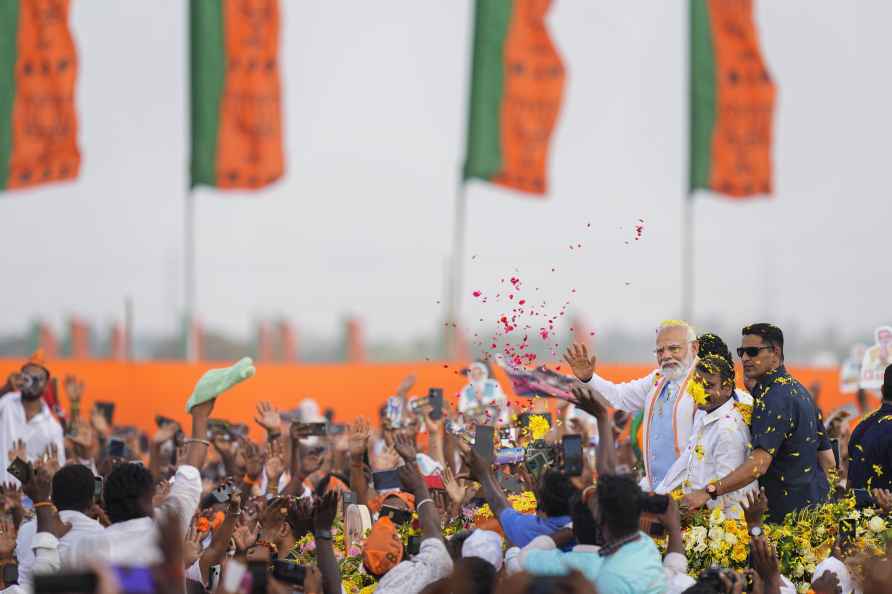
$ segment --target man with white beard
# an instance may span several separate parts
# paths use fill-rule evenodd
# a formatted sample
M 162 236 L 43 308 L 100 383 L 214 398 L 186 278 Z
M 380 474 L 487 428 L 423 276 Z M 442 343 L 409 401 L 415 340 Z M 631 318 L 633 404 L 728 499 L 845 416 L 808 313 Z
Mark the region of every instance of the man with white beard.
M 695 402 L 687 392 L 687 384 L 696 363 L 699 346 L 694 328 L 684 321 L 670 320 L 661 323 L 657 330 L 655 354 L 659 368 L 642 378 L 628 382 L 616 384 L 594 373 L 596 357 L 589 354 L 586 345 L 574 344 L 566 350 L 565 359 L 576 377 L 602 394 L 612 407 L 634 414 L 643 409 L 643 419 L 641 436 L 645 473 L 641 486 L 645 491 L 652 491 L 661 481 L 687 444 L 697 409 Z

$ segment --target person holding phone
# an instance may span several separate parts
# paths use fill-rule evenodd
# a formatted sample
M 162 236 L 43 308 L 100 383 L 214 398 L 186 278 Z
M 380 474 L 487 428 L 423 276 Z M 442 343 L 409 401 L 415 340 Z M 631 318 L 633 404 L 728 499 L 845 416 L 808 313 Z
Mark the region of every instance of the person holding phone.
M 64 432 L 42 397 L 52 375 L 44 362 L 42 352 L 37 350 L 21 368 L 20 372 L 12 373 L 4 386 L 0 387 L 0 443 L 2 459 L 6 460 L 6 453 L 18 447 L 24 446 L 27 461 L 34 461 L 54 450 L 60 466 L 65 464 Z M 0 483 L 12 482 L 18 484 L 17 480 L 6 472 L 6 464 L 0 466 Z

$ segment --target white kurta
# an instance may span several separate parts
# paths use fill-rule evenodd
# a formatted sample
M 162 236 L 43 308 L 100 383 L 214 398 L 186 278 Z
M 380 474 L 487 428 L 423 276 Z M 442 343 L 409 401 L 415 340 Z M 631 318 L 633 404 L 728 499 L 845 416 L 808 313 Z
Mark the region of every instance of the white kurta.
M 14 392 L 0 398 L 0 446 L 4 461 L 7 453 L 11 450 L 15 441 L 21 439 L 26 444 L 28 461 L 34 462 L 46 452 L 51 444 L 56 444 L 58 451 L 58 459 L 61 466 L 65 464 L 64 434 L 61 425 L 52 415 L 47 405 L 41 401 L 42 410 L 27 421 L 20 393 Z M 17 480 L 6 472 L 7 464 L 0 464 L 0 482 L 11 482 L 18 484 Z

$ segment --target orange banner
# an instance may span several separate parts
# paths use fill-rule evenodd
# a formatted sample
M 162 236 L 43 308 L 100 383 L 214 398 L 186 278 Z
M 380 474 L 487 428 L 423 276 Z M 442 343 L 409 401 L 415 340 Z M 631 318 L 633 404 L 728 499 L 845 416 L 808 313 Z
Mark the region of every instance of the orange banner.
M 772 192 L 772 123 L 776 89 L 762 57 L 754 21 L 752 0 L 710 0 L 709 7 L 716 65 L 717 119 L 713 132 L 712 147 L 712 168 L 710 186 L 716 190 L 731 196 L 745 196 Z
M 15 96 L 13 107 L 12 154 L 10 160 L 9 188 L 22 188 L 53 181 L 75 178 L 79 173 L 80 155 L 77 143 L 77 122 L 74 97 L 77 68 L 77 55 L 72 36 L 68 26 L 69 0 L 19 0 L 20 4 L 15 73 Z
M 217 186 L 224 188 L 258 188 L 273 182 L 282 176 L 284 168 L 281 115 L 281 89 L 278 58 L 279 50 L 279 0 L 224 0 L 224 26 L 226 65 L 224 88 L 220 109 L 217 163 Z
M 406 376 L 413 372 L 417 379 L 411 395 L 425 395 L 429 387 L 442 387 L 447 401 L 456 406 L 458 392 L 467 382 L 457 365 L 442 363 L 395 363 L 391 364 L 338 364 L 296 365 L 278 364 L 258 365 L 256 375 L 223 395 L 215 409 L 214 416 L 253 425 L 255 406 L 260 400 L 269 400 L 282 410 L 292 409 L 302 398 L 314 398 L 322 409 L 332 407 L 341 422 L 363 415 L 371 419 L 377 419 L 378 410 Z M 149 431 L 154 427 L 154 417 L 159 414 L 187 422 L 184 406 L 197 380 L 207 369 L 218 366 L 212 363 L 192 364 L 173 362 L 129 363 L 124 362 L 59 360 L 48 363 L 55 377 L 61 378 L 70 373 L 82 378 L 86 385 L 83 410 L 90 410 L 94 401 L 116 401 L 115 423 L 121 425 L 133 425 Z M 820 386 L 820 405 L 825 412 L 854 401 L 854 396 L 840 394 L 838 372 L 834 369 L 792 367 L 790 372 L 809 389 L 816 385 Z M 599 373 L 614 381 L 626 381 L 644 376 L 652 370 L 650 365 L 599 365 Z M 0 359 L 0 379 L 19 368 L 24 360 Z M 506 393 L 512 394 L 510 381 L 499 368 L 494 371 Z M 70 408 L 67 396 L 61 398 L 64 409 Z
M 561 106 L 565 77 L 564 66 L 546 28 L 545 19 L 552 0 L 515 0 L 504 51 L 504 91 L 501 116 L 502 171 L 491 180 L 498 184 L 534 194 L 544 194 L 547 190 L 547 168 L 549 144 Z

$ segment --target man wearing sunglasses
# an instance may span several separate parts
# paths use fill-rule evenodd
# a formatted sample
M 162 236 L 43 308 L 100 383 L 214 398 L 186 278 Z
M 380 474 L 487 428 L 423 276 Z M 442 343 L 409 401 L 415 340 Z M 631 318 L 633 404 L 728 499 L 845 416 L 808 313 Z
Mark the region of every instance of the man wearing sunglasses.
M 583 344 L 574 344 L 565 352 L 565 358 L 577 379 L 588 384 L 598 392 L 615 408 L 631 413 L 643 412 L 641 440 L 645 471 L 645 477 L 641 484 L 642 490 L 651 491 L 659 484 L 686 446 L 690 435 L 697 406 L 687 392 L 687 386 L 698 354 L 699 344 L 694 328 L 682 320 L 666 320 L 657 328 L 655 355 L 659 368 L 642 378 L 624 383 L 614 383 L 599 376 L 594 370 L 596 359 Z
M 825 473 L 836 466 L 819 410 L 806 389 L 786 371 L 784 366 L 783 335 L 779 328 L 771 324 L 757 323 L 744 328 L 741 347 L 737 349 L 748 384 L 753 386 L 754 405 L 751 426 L 752 452 L 743 464 L 729 474 L 710 483 L 704 488 L 686 495 L 685 501 L 690 508 L 702 507 L 707 501 L 738 490 L 757 479 L 767 495 L 769 521 L 779 523 L 785 515 L 825 500 L 830 489 Z

